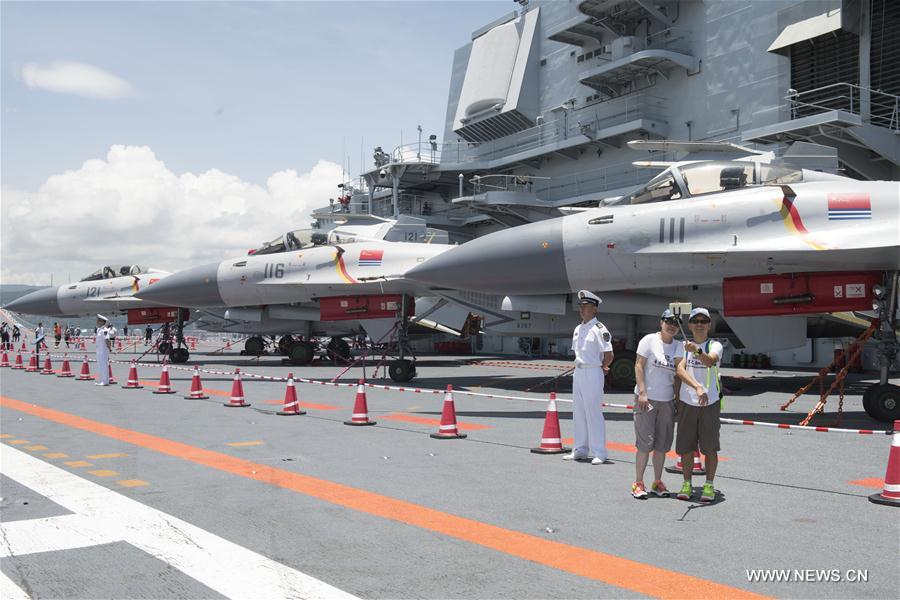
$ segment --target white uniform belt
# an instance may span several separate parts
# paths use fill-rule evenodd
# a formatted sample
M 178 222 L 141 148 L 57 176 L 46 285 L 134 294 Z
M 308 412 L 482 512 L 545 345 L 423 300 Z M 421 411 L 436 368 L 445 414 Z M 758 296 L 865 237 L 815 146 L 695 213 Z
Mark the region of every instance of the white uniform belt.
M 587 364 L 585 363 L 578 363 L 580 364 L 576 364 L 576 368 L 580 368 L 584 369 L 589 368 L 602 368 L 602 365 Z

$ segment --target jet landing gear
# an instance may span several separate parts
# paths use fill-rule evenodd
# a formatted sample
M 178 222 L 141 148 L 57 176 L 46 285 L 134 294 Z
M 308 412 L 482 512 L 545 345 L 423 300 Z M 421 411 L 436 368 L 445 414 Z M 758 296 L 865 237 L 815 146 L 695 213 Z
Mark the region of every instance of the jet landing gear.
M 400 319 L 397 324 L 397 332 L 396 343 L 392 349 L 396 349 L 397 356 L 388 363 L 388 374 L 392 380 L 398 383 L 403 383 L 411 381 L 416 375 L 416 369 L 415 358 L 409 345 L 408 331 L 409 327 L 408 300 L 406 296 L 402 296 Z
M 878 352 L 880 367 L 880 382 L 869 387 L 863 395 L 863 406 L 867 414 L 877 420 L 889 422 L 900 419 L 900 386 L 888 383 L 890 368 L 900 348 L 896 335 L 896 315 L 898 295 L 898 272 L 892 272 L 885 277 L 885 286 L 876 286 L 874 304 L 880 319 L 879 328 L 872 337 L 878 341 Z
M 329 341 L 326 347 L 326 354 L 336 365 L 347 364 L 351 363 L 351 349 L 349 344 L 341 338 L 337 337 L 332 337 Z
M 610 365 L 608 375 L 610 386 L 615 389 L 630 389 L 634 387 L 635 383 L 635 376 L 636 352 L 629 350 L 621 350 L 615 352 L 613 361 Z
M 314 344 L 308 341 L 300 341 L 292 339 L 291 343 L 286 348 L 285 354 L 288 360 L 293 364 L 297 366 L 304 366 L 309 364 L 313 359 L 315 355 L 315 348 Z
M 182 364 L 188 362 L 190 355 L 183 336 L 184 322 L 182 309 L 176 309 L 176 326 L 174 347 L 169 340 L 163 340 L 160 344 L 159 349 L 160 353 L 167 355 L 170 362 L 174 364 Z

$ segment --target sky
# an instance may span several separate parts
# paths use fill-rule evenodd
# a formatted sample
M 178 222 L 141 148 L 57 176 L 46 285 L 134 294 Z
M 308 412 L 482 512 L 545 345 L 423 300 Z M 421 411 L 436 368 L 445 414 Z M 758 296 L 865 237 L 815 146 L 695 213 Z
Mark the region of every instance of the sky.
M 292 228 L 306 226 L 310 210 L 329 203 L 344 170 L 355 176 L 362 164 L 370 166 L 373 146 L 389 149 L 416 140 L 418 125 L 442 139 L 453 51 L 469 42 L 472 31 L 517 8 L 512 1 L 472 2 L 1 2 L 0 12 L 0 283 L 46 284 L 78 279 L 105 264 L 134 263 L 174 270 L 228 258 Z

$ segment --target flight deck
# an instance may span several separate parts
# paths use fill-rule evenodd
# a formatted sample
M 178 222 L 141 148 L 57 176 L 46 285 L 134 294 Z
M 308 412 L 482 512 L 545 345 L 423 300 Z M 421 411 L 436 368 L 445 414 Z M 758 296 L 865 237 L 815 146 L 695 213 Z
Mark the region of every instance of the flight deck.
M 203 343 L 193 354 L 207 400 L 188 400 L 194 364 L 170 368 L 172 395 L 154 395 L 160 380 L 159 364 L 136 365 L 140 389 L 126 389 L 131 352 L 113 354 L 116 386 L 2 369 L 2 577 L 5 598 L 174 597 L 565 598 L 682 597 L 896 597 L 900 588 L 897 567 L 899 525 L 895 510 L 866 500 L 882 487 L 891 443 L 887 425 L 870 419 L 860 407 L 864 381 L 856 376 L 848 382 L 840 427 L 873 433 L 828 432 L 723 424 L 716 502 L 706 505 L 669 498 L 633 499 L 628 490 L 634 475 L 634 435 L 630 410 L 611 406 L 605 411 L 611 464 L 576 463 L 529 452 L 540 443 L 550 390 L 557 391 L 563 443 L 571 445 L 570 378 L 559 376 L 572 364 L 563 360 L 421 356 L 414 387 L 401 388 L 366 364 L 368 427 L 348 427 L 363 369 L 330 365 L 282 366 L 280 358 L 211 354 L 212 345 Z M 819 396 L 804 394 L 784 413 L 778 407 L 815 374 L 811 372 L 724 368 L 727 395 L 723 417 L 766 423 L 799 423 Z M 435 440 L 448 384 L 452 386 L 458 429 L 467 438 Z M 302 415 L 282 417 L 287 373 L 292 372 Z M 231 408 L 235 369 L 240 369 L 246 407 Z M 837 397 L 811 424 L 834 425 Z M 628 406 L 630 393 L 607 392 L 605 402 Z M 70 368 L 79 375 L 84 352 L 69 352 Z M 664 479 L 673 489 L 682 477 L 668 473 Z

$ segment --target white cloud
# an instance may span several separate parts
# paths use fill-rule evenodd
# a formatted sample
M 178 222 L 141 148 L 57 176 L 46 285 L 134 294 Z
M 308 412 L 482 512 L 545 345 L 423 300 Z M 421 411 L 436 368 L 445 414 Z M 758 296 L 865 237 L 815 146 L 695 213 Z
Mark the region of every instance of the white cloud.
M 79 278 L 106 264 L 140 264 L 172 271 L 239 255 L 287 230 L 308 226 L 312 209 L 326 205 L 341 177 L 341 165 L 321 160 L 306 174 L 290 169 L 273 173 L 262 187 L 215 169 L 200 174 L 172 172 L 147 146 L 112 146 L 105 159 L 88 160 L 79 168 L 49 177 L 36 193 L 3 187 L 0 211 L 2 269 L 0 279 L 3 283 L 48 284 L 50 273 L 54 273 L 56 282 Z
M 126 80 L 95 66 L 82 63 L 61 61 L 43 65 L 32 63 L 25 64 L 22 69 L 22 77 L 27 86 L 34 89 L 40 89 L 60 93 L 67 93 L 85 97 L 111 100 L 128 96 L 133 93 L 132 87 Z

